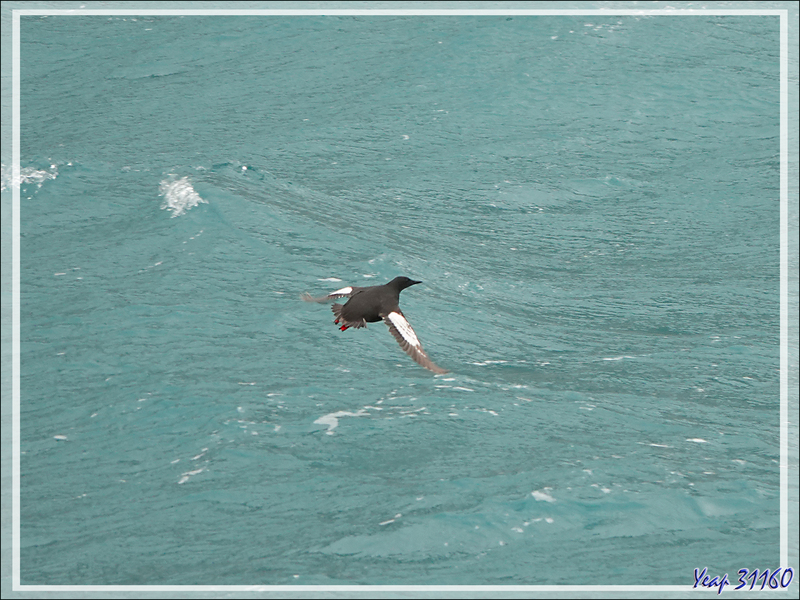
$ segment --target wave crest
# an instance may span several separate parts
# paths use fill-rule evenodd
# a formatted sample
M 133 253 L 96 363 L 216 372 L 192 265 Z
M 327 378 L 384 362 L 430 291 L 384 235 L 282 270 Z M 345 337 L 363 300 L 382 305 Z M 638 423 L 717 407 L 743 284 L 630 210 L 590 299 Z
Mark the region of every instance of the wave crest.
M 160 195 L 165 198 L 160 208 L 172 211 L 172 217 L 180 216 L 190 209 L 196 206 L 200 203 L 207 203 L 193 188 L 187 176 L 178 179 L 176 175 L 171 175 L 166 179 L 160 182 Z
M 21 168 L 18 177 L 14 178 L 13 167 L 7 166 L 3 164 L 1 174 L 0 191 L 5 191 L 14 187 L 18 187 L 23 184 L 36 183 L 40 189 L 44 181 L 57 178 L 58 173 L 56 165 L 51 165 L 50 170 L 41 170 L 31 167 Z

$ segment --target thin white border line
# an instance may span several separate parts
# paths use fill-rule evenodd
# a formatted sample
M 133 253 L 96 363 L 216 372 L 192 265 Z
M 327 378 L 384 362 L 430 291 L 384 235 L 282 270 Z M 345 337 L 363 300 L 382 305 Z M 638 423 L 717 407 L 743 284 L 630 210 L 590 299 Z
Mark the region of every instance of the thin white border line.
M 12 505 L 12 590 L 20 586 L 20 418 L 20 184 L 20 15 L 14 10 L 12 16 L 12 175 L 11 183 L 12 191 Z
M 357 592 L 384 592 L 388 591 L 409 592 L 423 592 L 427 591 L 450 592 L 496 591 L 501 592 L 553 591 L 572 592 L 590 592 L 595 591 L 618 592 L 652 591 L 673 592 L 686 592 L 694 590 L 706 594 L 715 593 L 708 588 L 700 586 L 694 588 L 688 584 L 684 586 L 656 585 L 644 588 L 632 585 L 479 585 L 472 586 L 466 585 L 330 585 L 326 586 L 304 585 L 163 585 L 51 585 L 23 585 L 13 591 L 33 592 L 40 591 L 63 592 L 85 591 L 100 592 L 123 592 L 127 591 L 150 592 L 164 591 L 173 592 L 184 592 L 191 591 L 206 592 L 226 590 L 231 591 L 311 592 L 318 591 Z
M 696 15 L 719 16 L 778 16 L 787 9 L 655 9 L 651 10 L 621 9 L 598 10 L 566 9 L 507 9 L 471 9 L 361 9 L 222 9 L 146 9 L 142 10 L 128 9 L 22 9 L 13 11 L 21 15 L 67 16 L 73 15 L 94 16 L 677 16 Z
M 364 592 L 387 591 L 497 591 L 506 592 L 551 591 L 574 592 L 597 591 L 644 591 L 683 592 L 695 589 L 703 594 L 708 591 L 691 586 L 576 585 L 483 585 L 471 586 L 449 585 L 334 585 L 330 586 L 278 585 L 129 585 L 20 585 L 20 197 L 20 16 L 27 16 L 261 16 L 583 16 L 780 16 L 780 22 L 780 544 L 780 562 L 782 567 L 788 567 L 788 255 L 788 10 L 691 10 L 457 10 L 351 10 L 347 9 L 317 10 L 67 10 L 26 9 L 12 11 L 12 315 L 12 591 L 91 591 L 102 592 L 135 591 L 297 591 L 347 591 Z
M 788 132 L 789 125 L 788 116 L 788 11 L 783 11 L 780 17 L 780 458 L 780 551 L 779 555 L 781 568 L 788 568 L 788 473 L 789 469 L 788 456 L 788 429 L 789 421 L 788 398 L 789 337 L 788 280 Z

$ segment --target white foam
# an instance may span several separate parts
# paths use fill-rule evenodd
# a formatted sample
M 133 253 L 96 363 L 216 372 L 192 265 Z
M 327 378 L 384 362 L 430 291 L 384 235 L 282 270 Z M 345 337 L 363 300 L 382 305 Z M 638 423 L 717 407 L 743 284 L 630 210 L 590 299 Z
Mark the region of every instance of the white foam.
M 160 182 L 160 194 L 164 199 L 161 208 L 172 211 L 172 217 L 180 216 L 190 209 L 196 206 L 200 203 L 207 203 L 207 201 L 201 198 L 194 189 L 189 181 L 188 177 L 183 177 L 179 179 L 174 175 L 170 175 L 168 178 Z
M 339 411 L 325 415 L 314 421 L 315 424 L 326 425 L 328 426 L 327 434 L 332 436 L 334 428 L 338 427 L 339 419 L 346 416 L 351 416 L 355 417 L 368 415 L 368 413 L 365 409 L 361 409 L 357 412 Z
M 328 277 L 330 278 L 326 278 L 318 279 L 318 281 L 324 281 L 337 282 L 341 282 L 342 280 L 338 278 L 332 277 Z
M 2 164 L 1 168 L 0 183 L 1 190 L 5 191 L 14 187 L 18 187 L 22 184 L 32 183 L 36 183 L 40 189 L 45 181 L 57 178 L 58 173 L 56 165 L 51 165 L 50 170 L 38 170 L 31 167 L 21 168 L 18 175 L 15 179 L 13 172 L 13 168 Z
M 698 443 L 708 443 L 707 440 L 706 440 L 699 438 L 689 438 L 691 439 L 687 439 L 686 441 Z
M 557 501 L 552 496 L 545 492 L 537 490 L 530 494 L 538 501 L 553 502 Z
M 206 467 L 202 467 L 202 468 L 192 471 L 186 472 L 182 474 L 182 478 L 178 481 L 178 484 L 182 484 L 186 482 L 191 477 L 204 471 Z

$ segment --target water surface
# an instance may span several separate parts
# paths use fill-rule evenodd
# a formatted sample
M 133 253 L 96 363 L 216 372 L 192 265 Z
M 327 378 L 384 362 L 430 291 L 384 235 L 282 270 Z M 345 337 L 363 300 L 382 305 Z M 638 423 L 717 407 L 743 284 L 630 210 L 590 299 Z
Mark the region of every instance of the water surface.
M 601 17 L 22 17 L 21 462 L 21 576 L 23 584 L 692 584 L 695 566 L 717 573 L 778 567 L 779 270 L 779 17 Z M 451 373 L 434 377 L 403 354 L 382 323 L 340 333 L 327 306 L 301 303 L 299 294 L 383 283 L 399 274 L 425 282 L 404 292 L 401 305 L 432 359 Z

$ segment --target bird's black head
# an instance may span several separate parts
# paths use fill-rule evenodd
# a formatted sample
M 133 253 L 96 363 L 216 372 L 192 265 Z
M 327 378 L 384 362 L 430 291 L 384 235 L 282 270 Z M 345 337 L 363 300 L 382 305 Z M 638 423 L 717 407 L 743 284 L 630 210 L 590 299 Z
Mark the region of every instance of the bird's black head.
M 401 276 L 392 280 L 389 284 L 394 287 L 399 291 L 416 284 L 423 283 L 420 281 L 415 281 L 408 278 L 409 277 Z

